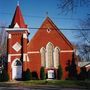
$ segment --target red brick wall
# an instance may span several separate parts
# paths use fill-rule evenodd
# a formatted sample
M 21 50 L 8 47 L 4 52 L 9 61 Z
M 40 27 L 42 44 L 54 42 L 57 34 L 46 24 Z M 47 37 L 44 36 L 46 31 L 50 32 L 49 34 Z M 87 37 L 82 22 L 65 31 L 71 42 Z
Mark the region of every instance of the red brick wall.
M 65 50 L 73 50 L 73 46 L 71 44 L 66 38 L 57 28 L 50 20 L 46 19 L 39 30 L 37 32 L 34 37 L 33 37 L 29 43 L 27 48 L 28 52 L 37 51 L 41 52 L 40 51 L 40 50 L 42 47 L 46 48 L 47 43 L 50 42 L 54 45 L 54 49 L 57 45 L 60 49 L 60 51 Z M 30 59 L 30 70 L 33 71 L 37 71 L 39 77 L 40 72 L 41 64 L 40 52 L 39 54 L 31 54 L 29 55 Z M 65 70 L 66 64 L 69 59 L 71 62 L 72 58 L 72 52 L 63 52 L 65 53 L 60 53 L 60 63 L 62 67 L 63 71 L 63 77 L 61 78 L 65 79 L 66 78 L 68 74 Z M 47 28 L 49 27 L 50 29 L 50 33 L 47 32 Z

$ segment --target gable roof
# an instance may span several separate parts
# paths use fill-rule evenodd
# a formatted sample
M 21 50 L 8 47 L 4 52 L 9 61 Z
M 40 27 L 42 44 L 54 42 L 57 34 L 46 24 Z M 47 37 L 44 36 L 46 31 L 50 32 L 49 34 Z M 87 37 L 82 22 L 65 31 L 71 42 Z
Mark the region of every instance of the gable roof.
M 42 25 L 47 21 L 53 26 L 58 33 L 65 41 L 73 50 L 74 47 L 64 35 L 59 29 L 53 22 L 49 17 L 46 17 L 46 18 L 43 24 Z
M 57 31 L 58 36 L 63 38 L 63 39 L 71 49 L 74 49 L 73 45 L 69 42 L 69 41 L 64 35 L 57 27 L 49 17 L 46 17 L 45 21 L 43 23 L 39 29 L 36 33 L 28 44 L 29 49 L 30 47 L 30 45 L 32 41 L 33 41 L 40 31 L 40 30 L 44 29 L 48 29 L 47 25 L 49 24 L 54 28 L 50 28 L 51 30 L 55 30 L 56 33 Z M 44 25 L 47 24 L 46 26 Z M 42 38 L 42 37 L 41 36 L 41 38 Z
M 12 28 L 17 24 L 18 24 L 20 28 L 27 28 L 27 26 L 24 21 L 23 16 L 20 9 L 19 5 L 17 5 L 13 18 L 10 26 L 8 27 Z

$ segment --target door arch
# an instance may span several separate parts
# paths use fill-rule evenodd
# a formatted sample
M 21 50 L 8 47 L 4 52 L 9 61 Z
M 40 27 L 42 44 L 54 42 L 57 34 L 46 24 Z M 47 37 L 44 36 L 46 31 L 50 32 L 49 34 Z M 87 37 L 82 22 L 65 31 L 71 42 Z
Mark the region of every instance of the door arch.
M 22 63 L 18 58 L 16 59 L 12 62 L 12 78 L 13 80 L 17 79 L 21 79 L 22 77 Z

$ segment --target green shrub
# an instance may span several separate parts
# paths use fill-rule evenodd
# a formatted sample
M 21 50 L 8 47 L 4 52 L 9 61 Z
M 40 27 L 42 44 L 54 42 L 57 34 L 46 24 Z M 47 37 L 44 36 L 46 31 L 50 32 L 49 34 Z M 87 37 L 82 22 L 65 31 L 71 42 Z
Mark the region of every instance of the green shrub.
M 2 74 L 0 74 L 0 83 L 2 80 Z
M 87 79 L 90 80 L 90 70 L 88 71 L 87 72 Z
M 40 72 L 40 79 L 43 80 L 45 79 L 45 74 L 44 67 L 41 67 Z
M 3 73 L 3 81 L 8 81 L 9 80 L 9 76 L 6 70 L 4 70 Z
M 57 79 L 59 79 L 59 81 L 62 77 L 62 70 L 61 65 L 59 65 L 57 71 Z
M 23 80 L 28 81 L 26 80 L 31 80 L 31 73 L 29 69 L 27 69 L 27 70 L 23 72 Z
M 1 74 L 0 75 L 0 79 L 1 83 L 3 81 L 8 81 L 9 80 L 9 76 L 6 70 L 3 69 Z

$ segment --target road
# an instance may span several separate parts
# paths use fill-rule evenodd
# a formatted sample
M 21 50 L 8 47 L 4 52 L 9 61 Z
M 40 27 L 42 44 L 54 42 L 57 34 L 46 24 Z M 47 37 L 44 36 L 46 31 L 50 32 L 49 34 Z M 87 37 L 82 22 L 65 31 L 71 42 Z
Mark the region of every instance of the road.
M 82 89 L 78 88 L 63 88 L 59 86 L 36 86 L 26 87 L 20 86 L 14 87 L 16 86 L 12 87 L 0 87 L 0 90 L 88 90 L 90 89 L 86 89 L 80 88 Z

